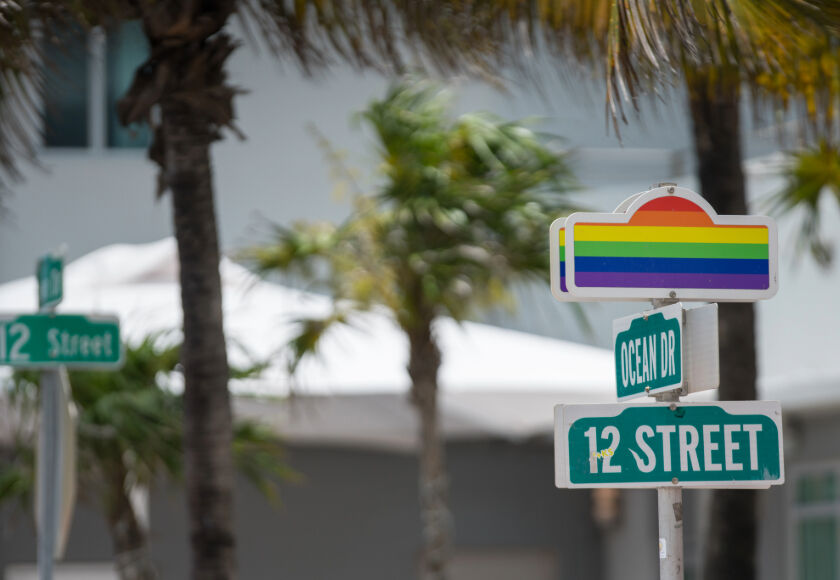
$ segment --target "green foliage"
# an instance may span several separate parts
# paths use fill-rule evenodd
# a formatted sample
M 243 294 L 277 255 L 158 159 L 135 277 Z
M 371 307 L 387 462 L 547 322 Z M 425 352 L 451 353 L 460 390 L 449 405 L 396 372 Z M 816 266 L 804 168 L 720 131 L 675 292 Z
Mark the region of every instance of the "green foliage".
M 34 474 L 34 449 L 30 446 L 15 444 L 14 448 L 3 461 L 3 465 L 0 471 L 0 503 L 11 502 L 17 502 L 21 505 L 26 506 L 31 505 L 35 487 Z
M 831 264 L 834 250 L 820 234 L 820 200 L 822 195 L 827 192 L 840 204 L 840 152 L 836 146 L 822 139 L 817 146 L 794 153 L 792 159 L 783 172 L 786 182 L 785 187 L 771 199 L 773 213 L 788 214 L 797 209 L 802 211 L 802 224 L 798 231 L 798 249 L 809 250 L 819 265 L 826 266 Z
M 276 228 L 271 243 L 245 250 L 240 257 L 260 272 L 292 271 L 323 284 L 336 298 L 336 311 L 326 319 L 301 321 L 301 334 L 293 341 L 293 367 L 300 358 L 314 349 L 329 325 L 347 322 L 349 311 L 384 305 L 407 332 L 441 315 L 461 320 L 480 309 L 509 301 L 508 289 L 517 282 L 549 279 L 548 229 L 552 220 L 572 209 L 566 194 L 576 185 L 564 155 L 546 148 L 539 136 L 522 124 L 505 122 L 488 115 L 472 114 L 449 118 L 448 94 L 432 82 L 416 81 L 393 85 L 383 100 L 374 102 L 359 118 L 373 130 L 381 162 L 381 186 L 376 195 L 358 197 L 353 215 L 339 227 L 326 224 L 297 224 L 291 228 Z
M 73 401 L 78 412 L 77 433 L 78 488 L 89 500 L 98 501 L 120 490 L 112 490 L 109 486 L 151 485 L 161 474 L 179 478 L 183 469 L 182 426 L 183 416 L 181 396 L 167 387 L 168 378 L 178 365 L 179 347 L 159 335 L 146 337 L 139 345 L 125 347 L 125 365 L 118 371 L 76 371 L 69 373 Z M 38 403 L 38 373 L 29 371 L 15 373 L 7 393 L 10 408 L 18 423 L 12 448 L 0 475 L 0 501 L 19 500 L 29 506 L 34 483 L 35 420 Z M 235 425 L 233 451 L 236 464 L 247 478 L 274 503 L 278 501 L 278 481 L 296 476 L 284 461 L 282 446 L 271 430 L 251 420 L 238 420 Z M 252 376 L 263 368 L 263 363 L 250 368 L 231 369 L 231 374 L 241 378 Z
M 290 467 L 285 461 L 283 450 L 278 443 L 276 435 L 267 427 L 255 421 L 239 420 L 234 424 L 233 445 L 234 460 L 237 470 L 243 475 L 275 506 L 280 504 L 279 490 L 277 485 L 277 481 L 301 481 L 301 475 Z

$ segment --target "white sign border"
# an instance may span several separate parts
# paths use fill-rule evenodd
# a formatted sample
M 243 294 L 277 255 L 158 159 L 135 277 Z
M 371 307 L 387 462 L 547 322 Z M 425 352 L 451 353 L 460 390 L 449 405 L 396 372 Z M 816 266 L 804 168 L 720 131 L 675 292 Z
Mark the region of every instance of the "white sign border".
M 551 292 L 555 299 L 561 302 L 596 302 L 602 299 L 595 297 L 585 297 L 574 295 L 567 291 L 563 292 L 560 285 L 559 250 L 559 230 L 565 227 L 566 218 L 558 218 L 550 225 L 550 286 Z M 566 262 L 567 273 L 568 271 L 568 262 Z
M 549 233 L 550 273 L 550 290 L 555 299 L 561 302 L 592 302 L 599 301 L 599 298 L 589 298 L 572 295 L 569 291 L 563 292 L 561 289 L 560 280 L 559 255 L 559 236 L 560 230 L 564 228 L 567 218 L 562 217 L 554 220 L 550 226 Z M 643 193 L 637 193 L 622 201 L 616 208 L 613 213 L 624 213 L 633 201 L 637 199 Z

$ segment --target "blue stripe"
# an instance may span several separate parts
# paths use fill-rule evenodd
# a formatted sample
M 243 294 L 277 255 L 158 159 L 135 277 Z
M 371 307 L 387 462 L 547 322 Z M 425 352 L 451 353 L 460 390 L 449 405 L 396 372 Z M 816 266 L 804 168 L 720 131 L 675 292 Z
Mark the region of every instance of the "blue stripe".
M 728 259 L 706 258 L 642 258 L 620 257 L 575 257 L 575 270 L 583 272 L 635 272 L 680 273 L 731 274 L 769 274 L 769 261 L 765 259 Z
M 560 277 L 565 277 L 566 275 L 566 268 L 565 261 L 561 261 L 560 264 Z

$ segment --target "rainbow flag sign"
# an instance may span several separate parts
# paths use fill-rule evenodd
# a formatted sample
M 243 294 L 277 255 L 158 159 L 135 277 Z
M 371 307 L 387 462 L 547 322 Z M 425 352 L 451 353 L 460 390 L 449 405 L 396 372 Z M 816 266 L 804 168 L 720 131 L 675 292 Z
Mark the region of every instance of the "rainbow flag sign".
M 753 301 L 770 298 L 776 293 L 778 284 L 778 237 L 774 220 L 764 216 L 720 216 L 701 196 L 684 188 L 666 185 L 635 195 L 624 202 L 612 213 L 578 213 L 556 220 L 551 227 L 551 286 L 554 296 L 562 301 L 613 300 L 645 300 L 668 298 L 686 301 Z

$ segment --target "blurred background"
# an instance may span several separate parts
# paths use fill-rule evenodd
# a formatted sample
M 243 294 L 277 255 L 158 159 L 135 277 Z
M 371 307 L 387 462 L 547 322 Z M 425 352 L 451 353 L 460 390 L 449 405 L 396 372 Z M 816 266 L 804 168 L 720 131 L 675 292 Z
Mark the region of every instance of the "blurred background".
M 210 149 L 221 260 L 221 285 L 234 417 L 245 425 L 234 483 L 236 562 L 239 578 L 386 579 L 418 577 L 433 530 L 423 518 L 422 433 L 410 350 L 418 345 L 392 295 L 351 294 L 331 276 L 340 245 L 310 271 L 260 266 L 247 251 L 304 222 L 324 222 L 339 232 L 371 208 L 359 205 L 360 196 L 385 196 L 397 178 L 383 128 L 358 115 L 387 100 L 398 77 L 340 63 L 309 77 L 234 18 L 224 31 L 242 44 L 227 60 L 228 85 L 247 90 L 235 99 L 236 135 L 229 131 Z M 178 358 L 182 322 L 178 246 L 172 236 L 173 213 L 168 198 L 155 198 L 159 168 L 146 154 L 154 136 L 146 124 L 121 125 L 116 106 L 151 51 L 139 19 L 112 26 L 65 27 L 60 38 L 42 42 L 42 90 L 37 92 L 34 134 L 37 164 L 24 162 L 3 195 L 0 222 L 0 311 L 29 312 L 38 308 L 34 264 L 43 252 L 66 245 L 65 298 L 58 312 L 116 313 L 128 348 L 123 382 L 115 385 L 70 373 L 79 419 L 80 484 L 57 579 L 184 578 L 191 575 L 189 514 L 180 455 L 180 395 L 185 389 Z M 614 401 L 611 320 L 647 308 L 640 303 L 557 303 L 540 273 L 511 279 L 509 296 L 464 310 L 445 299 L 431 326 L 440 357 L 437 428 L 445 449 L 450 538 L 446 577 L 456 580 L 643 579 L 658 574 L 655 490 L 562 490 L 553 481 L 553 404 Z M 754 578 L 824 580 L 839 578 L 840 458 L 834 442 L 840 438 L 840 318 L 837 267 L 813 258 L 799 243 L 807 212 L 797 207 L 779 215 L 779 293 L 756 307 L 757 398 L 783 402 L 786 483 L 755 495 Z M 561 189 L 563 202 L 545 224 L 577 207 L 610 213 L 623 199 L 664 181 L 701 192 L 687 90 L 679 82 L 644 100 L 615 135 L 603 70 L 584 64 L 563 67 L 540 53 L 529 56 L 529 81 L 505 67 L 490 84 L 464 74 L 437 79 L 430 92 L 449 95 L 444 119 L 482 112 L 504 121 L 524 120 L 538 142 L 564 162 L 565 180 L 544 187 Z M 37 378 L 6 374 L 0 433 L 8 498 L 0 507 L 0 577 L 13 580 L 37 578 L 31 490 L 10 476 L 34 430 L 17 403 L 32 396 Z M 739 101 L 743 173 L 749 213 L 767 213 L 790 182 L 791 145 L 802 143 L 792 114 L 767 112 L 745 93 Z M 685 578 L 708 578 L 712 490 L 685 492 Z M 308 351 L 295 342 L 307 320 L 336 316 L 334 296 L 363 305 Z M 103 411 L 98 396 L 127 388 L 167 392 L 153 413 L 134 399 Z M 129 424 L 145 411 L 155 426 L 172 426 L 174 437 L 146 450 L 150 461 L 131 464 L 125 457 L 159 431 Z M 142 543 L 121 545 L 110 495 L 126 496 Z M 89 433 L 107 428 L 110 418 L 138 431 L 106 454 Z M 840 222 L 836 200 L 826 194 L 812 207 L 830 244 Z M 124 468 L 115 490 L 95 485 Z M 142 557 L 152 564 L 131 576 L 131 560 Z M 83 477 L 96 464 L 91 484 Z

